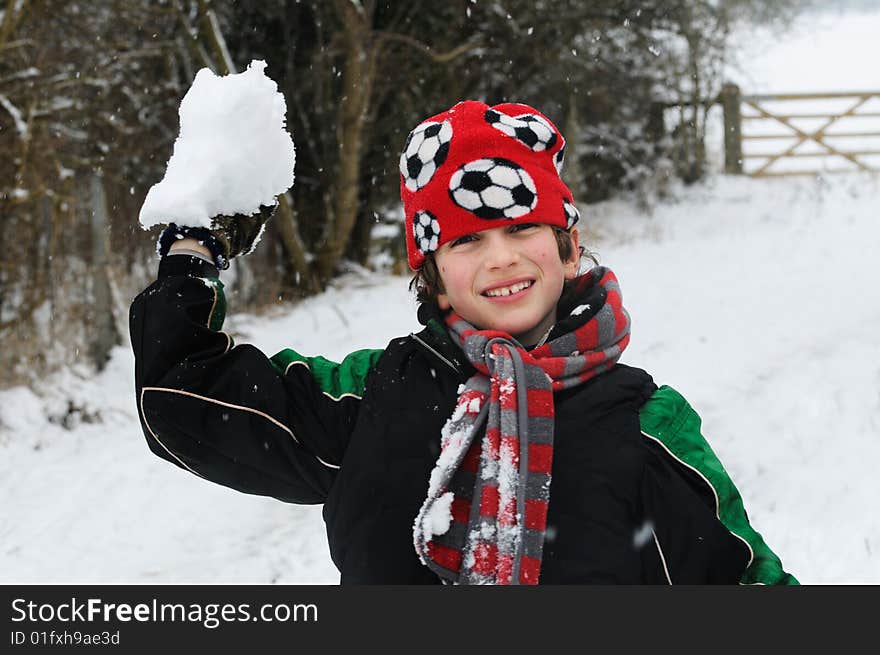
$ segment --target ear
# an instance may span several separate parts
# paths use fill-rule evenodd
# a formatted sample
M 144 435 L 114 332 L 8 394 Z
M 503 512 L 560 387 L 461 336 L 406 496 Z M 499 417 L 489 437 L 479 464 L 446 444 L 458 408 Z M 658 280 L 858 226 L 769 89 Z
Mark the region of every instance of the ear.
M 573 251 L 570 259 L 564 262 L 565 276 L 565 280 L 572 280 L 577 276 L 580 266 L 579 234 L 577 228 L 572 227 L 570 231 L 571 237 L 572 239 Z
M 445 293 L 441 293 L 437 295 L 436 300 L 438 305 L 441 310 L 445 311 L 450 309 L 451 305 L 448 299 L 448 297 Z

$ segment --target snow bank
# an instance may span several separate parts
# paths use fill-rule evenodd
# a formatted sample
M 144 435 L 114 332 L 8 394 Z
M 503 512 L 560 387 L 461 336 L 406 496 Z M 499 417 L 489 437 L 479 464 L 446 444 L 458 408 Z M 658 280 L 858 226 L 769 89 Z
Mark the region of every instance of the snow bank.
M 292 138 L 285 128 L 286 103 L 275 82 L 265 75 L 266 62 L 254 59 L 243 73 L 219 77 L 205 67 L 199 71 L 180 105 L 180 131 L 163 179 L 149 190 L 138 219 L 144 229 L 172 221 L 184 225 L 209 227 L 211 218 L 219 214 L 255 214 L 261 205 L 273 205 L 276 197 L 290 189 L 294 180 L 295 148 Z

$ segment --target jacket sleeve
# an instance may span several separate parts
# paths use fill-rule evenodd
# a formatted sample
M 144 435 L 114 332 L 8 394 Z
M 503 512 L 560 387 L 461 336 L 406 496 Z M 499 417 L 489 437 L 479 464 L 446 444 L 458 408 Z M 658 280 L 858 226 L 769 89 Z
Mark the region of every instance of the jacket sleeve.
M 658 389 L 641 410 L 640 417 L 643 435 L 655 441 L 670 455 L 699 476 L 710 488 L 714 498 L 717 517 L 728 530 L 746 543 L 753 555 L 740 580 L 740 584 L 799 585 L 795 577 L 783 570 L 781 560 L 770 548 L 759 533 L 751 526 L 739 492 L 702 434 L 700 418 L 683 397 L 671 387 L 663 386 Z
M 246 493 L 272 496 L 288 502 L 311 504 L 324 502 L 346 449 L 368 374 L 382 351 L 357 351 L 338 364 L 322 358 L 308 358 L 288 349 L 270 359 L 251 344 L 235 346 L 232 337 L 221 330 L 225 312 L 225 298 L 217 267 L 197 257 L 180 253 L 162 258 L 157 280 L 133 300 L 129 313 L 131 341 L 135 356 L 136 398 L 141 425 L 150 449 L 157 455 L 198 476 Z

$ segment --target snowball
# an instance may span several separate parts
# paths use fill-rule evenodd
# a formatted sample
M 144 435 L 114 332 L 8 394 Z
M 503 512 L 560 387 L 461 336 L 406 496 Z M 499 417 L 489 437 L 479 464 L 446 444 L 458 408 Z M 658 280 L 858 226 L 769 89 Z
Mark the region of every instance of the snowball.
M 218 76 L 205 67 L 199 71 L 180 105 L 180 131 L 163 179 L 149 190 L 140 212 L 139 221 L 144 229 L 171 222 L 189 226 L 210 226 L 210 219 L 219 214 L 256 214 L 260 205 L 274 205 L 276 197 L 290 189 L 294 180 L 295 146 L 285 127 L 286 102 L 276 83 L 265 75 L 266 62 L 254 59 L 243 73 Z

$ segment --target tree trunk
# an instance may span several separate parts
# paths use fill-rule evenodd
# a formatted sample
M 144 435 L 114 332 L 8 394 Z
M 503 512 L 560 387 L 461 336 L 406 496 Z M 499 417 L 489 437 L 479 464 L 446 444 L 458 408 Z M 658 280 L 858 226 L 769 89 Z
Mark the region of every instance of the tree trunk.
M 337 5 L 344 27 L 345 59 L 343 66 L 342 95 L 339 105 L 339 114 L 337 134 L 338 152 L 336 174 L 333 180 L 334 190 L 316 262 L 316 271 L 322 285 L 332 277 L 336 265 L 346 250 L 358 214 L 359 182 L 364 134 L 372 87 L 372 78 L 376 52 L 371 43 L 371 21 L 362 5 L 357 5 L 349 0 L 338 0 Z
M 39 285 L 45 285 L 48 298 L 50 319 L 48 327 L 48 339 L 54 342 L 63 328 L 53 320 L 58 302 L 53 276 L 54 258 L 56 238 L 56 215 L 53 199 L 45 196 L 40 199 L 40 207 L 42 218 L 42 227 L 38 241 L 38 251 L 37 255 L 44 263 L 42 267 L 38 268 L 36 277 Z
M 580 126 L 577 101 L 577 95 L 572 92 L 569 96 L 568 108 L 565 125 L 565 135 L 566 141 L 562 177 L 573 193 L 575 202 L 583 198 L 584 182 L 583 175 L 578 157 L 580 138 Z
M 689 179 L 684 180 L 689 183 L 694 182 L 702 178 L 705 172 L 705 159 L 704 128 L 701 119 L 702 101 L 702 78 L 700 66 L 701 54 L 700 35 L 692 35 L 688 38 L 691 75 L 693 85 L 691 115 L 692 150 L 689 156 Z
M 303 296 L 317 293 L 320 289 L 309 263 L 309 256 L 300 233 L 297 214 L 291 202 L 289 192 L 279 196 L 279 205 L 276 216 L 272 219 L 278 229 L 287 257 L 287 266 L 292 273 L 295 286 Z
M 376 224 L 376 220 L 372 212 L 358 212 L 357 218 L 350 237 L 347 256 L 362 266 L 367 266 L 369 261 L 372 228 Z
M 92 172 L 90 182 L 91 245 L 92 257 L 91 265 L 92 279 L 92 334 L 89 338 L 90 357 L 98 370 L 102 370 L 109 359 L 111 349 L 121 342 L 116 327 L 113 311 L 112 294 L 110 286 L 109 255 L 110 246 L 109 233 L 109 225 L 103 179 L 98 172 Z

